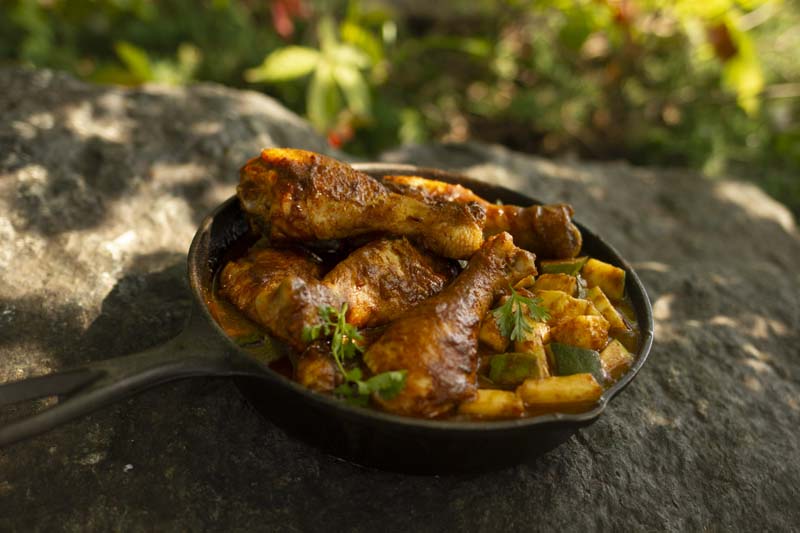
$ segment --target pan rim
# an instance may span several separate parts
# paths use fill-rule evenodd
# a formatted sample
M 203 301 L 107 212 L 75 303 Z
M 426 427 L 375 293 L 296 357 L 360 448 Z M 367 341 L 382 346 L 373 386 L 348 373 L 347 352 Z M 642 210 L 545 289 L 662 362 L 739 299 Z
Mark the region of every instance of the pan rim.
M 526 430 L 539 426 L 565 425 L 583 425 L 593 422 L 605 411 L 609 404 L 637 375 L 648 359 L 654 339 L 654 323 L 650 299 L 640 278 L 628 261 L 610 243 L 576 220 L 572 220 L 585 236 L 589 235 L 615 259 L 615 264 L 626 270 L 626 282 L 639 293 L 642 309 L 636 309 L 641 335 L 635 362 L 625 375 L 605 391 L 592 409 L 581 413 L 555 413 L 536 416 L 497 420 L 444 420 L 417 418 L 389 413 L 377 409 L 354 406 L 328 395 L 315 392 L 286 377 L 258 362 L 264 373 L 262 379 L 274 385 L 288 388 L 323 409 L 336 411 L 340 415 L 370 423 L 376 423 L 410 429 L 439 432 L 496 432 Z M 233 342 L 212 316 L 203 297 L 204 288 L 200 278 L 198 260 L 202 237 L 208 234 L 215 219 L 219 214 L 229 209 L 239 200 L 233 195 L 219 205 L 203 219 L 193 241 L 187 258 L 190 284 L 195 302 L 206 319 L 234 353 L 253 362 L 257 361 Z M 378 174 L 386 175 L 399 172 L 407 172 L 458 183 L 477 184 L 506 195 L 519 197 L 532 204 L 542 203 L 528 195 L 457 173 L 441 169 L 403 164 L 370 162 L 352 164 L 354 168 L 371 175 Z

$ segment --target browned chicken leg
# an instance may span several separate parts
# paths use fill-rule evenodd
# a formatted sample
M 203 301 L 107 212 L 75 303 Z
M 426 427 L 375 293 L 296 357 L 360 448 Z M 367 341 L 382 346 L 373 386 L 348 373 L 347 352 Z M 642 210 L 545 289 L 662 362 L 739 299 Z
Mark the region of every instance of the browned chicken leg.
M 279 332 L 297 349 L 306 347 L 302 337 L 302 328 L 319 323 L 319 307 L 332 306 L 338 310 L 344 302 L 348 304 L 347 321 L 359 328 L 380 326 L 389 322 L 419 302 L 439 292 L 455 273 L 448 261 L 420 251 L 404 238 L 381 238 L 354 251 L 337 265 L 320 281 L 301 276 L 288 278 L 268 297 L 259 298 L 255 303 L 260 322 Z
M 384 333 L 365 353 L 364 360 L 373 373 L 405 369 L 407 373 L 406 385 L 399 395 L 390 400 L 374 397 L 388 411 L 408 415 L 434 417 L 449 411 L 458 403 L 473 396 L 476 390 L 477 352 L 477 339 L 480 323 L 498 294 L 527 275 L 535 274 L 534 255 L 516 247 L 509 233 L 502 233 L 487 239 L 482 247 L 470 260 L 465 270 L 442 292 L 418 305 L 390 324 Z
M 280 284 L 288 278 L 297 278 L 309 280 L 319 279 L 322 273 L 322 265 L 312 255 L 299 249 L 278 249 L 255 245 L 246 255 L 238 260 L 229 262 L 223 269 L 220 275 L 220 294 L 231 302 L 249 318 L 255 322 L 264 325 L 256 308 L 256 301 L 261 294 L 262 299 L 271 295 Z
M 329 240 L 376 232 L 407 236 L 416 240 L 435 253 L 448 258 L 469 258 L 483 243 L 484 209 L 475 203 L 425 202 L 413 197 L 391 192 L 383 184 L 343 163 L 323 155 L 296 149 L 265 149 L 258 158 L 251 159 L 241 170 L 238 194 L 242 206 L 254 224 L 273 240 L 298 240 L 302 241 Z
M 485 200 L 463 186 L 415 176 L 387 176 L 382 179 L 392 189 L 401 193 L 428 201 L 446 201 L 458 203 L 476 202 L 483 206 L 486 211 L 486 221 L 483 232 L 486 237 L 505 231 L 509 232 L 513 237 L 517 246 L 535 252 L 540 259 L 558 259 L 575 257 L 580 251 L 582 239 L 579 229 L 572 223 L 571 218 L 574 213 L 572 207 L 566 204 L 540 205 L 521 207 L 510 205 L 496 205 Z

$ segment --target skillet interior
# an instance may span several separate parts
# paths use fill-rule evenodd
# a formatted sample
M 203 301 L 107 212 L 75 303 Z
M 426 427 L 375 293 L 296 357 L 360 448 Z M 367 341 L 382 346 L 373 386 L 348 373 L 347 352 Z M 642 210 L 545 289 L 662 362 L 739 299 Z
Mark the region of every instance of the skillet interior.
M 613 248 L 584 226 L 577 223 L 585 239 L 582 252 L 626 269 L 626 290 L 631 299 L 641 330 L 641 337 L 634 365 L 626 375 L 606 391 L 594 409 L 580 414 L 556 414 L 512 420 L 463 422 L 422 420 L 394 415 L 376 410 L 353 407 L 331 397 L 315 393 L 268 369 L 263 379 L 237 378 L 236 383 L 243 395 L 263 415 L 290 433 L 335 455 L 361 464 L 405 472 L 428 473 L 486 470 L 529 460 L 553 448 L 568 438 L 579 428 L 593 422 L 606 407 L 609 401 L 633 379 L 646 360 L 653 339 L 653 319 L 649 300 L 640 280 L 630 266 Z M 204 292 L 209 290 L 224 253 L 232 243 L 247 232 L 247 226 L 237 200 L 233 197 L 220 206 L 201 226 L 189 254 L 189 274 L 195 296 L 201 303 L 200 310 L 220 334 L 224 335 L 202 303 Z M 364 164 L 355 167 L 377 177 L 390 174 L 412 174 L 465 185 L 485 198 L 510 204 L 527 205 L 539 202 L 513 191 L 439 170 L 400 165 Z

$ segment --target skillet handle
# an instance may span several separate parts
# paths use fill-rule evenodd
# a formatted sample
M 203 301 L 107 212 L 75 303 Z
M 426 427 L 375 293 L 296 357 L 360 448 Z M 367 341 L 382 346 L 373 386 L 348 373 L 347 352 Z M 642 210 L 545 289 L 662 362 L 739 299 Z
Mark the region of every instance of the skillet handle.
M 264 372 L 259 365 L 222 340 L 221 336 L 194 314 L 189 323 L 179 335 L 163 344 L 138 353 L 91 363 L 83 367 L 0 385 L 0 407 L 45 396 L 68 395 L 66 399 L 49 408 L 22 419 L 13 421 L 0 428 L 0 447 L 40 434 L 78 417 L 162 383 L 194 376 L 258 375 Z

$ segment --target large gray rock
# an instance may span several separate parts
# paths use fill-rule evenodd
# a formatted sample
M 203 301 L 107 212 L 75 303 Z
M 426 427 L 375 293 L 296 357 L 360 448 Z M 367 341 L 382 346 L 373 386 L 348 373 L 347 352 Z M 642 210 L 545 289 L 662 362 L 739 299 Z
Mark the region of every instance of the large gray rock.
M 795 531 L 800 520 L 800 333 L 800 239 L 789 212 L 750 185 L 729 181 L 709 182 L 689 173 L 607 164 L 556 163 L 481 145 L 411 147 L 384 155 L 384 159 L 455 169 L 529 193 L 544 201 L 568 201 L 576 207 L 577 218 L 603 235 L 636 265 L 653 299 L 657 321 L 656 344 L 644 371 L 598 421 L 538 461 L 479 476 L 412 477 L 355 467 L 292 439 L 258 416 L 228 379 L 196 379 L 160 387 L 29 441 L 0 450 L 0 530 L 35 531 L 68 530 L 444 530 L 735 530 Z M 204 85 L 184 89 L 146 88 L 133 90 L 88 86 L 63 75 L 42 71 L 0 70 L 0 380 L 16 379 L 146 348 L 177 334 L 188 314 L 189 301 L 184 279 L 185 252 L 201 217 L 234 190 L 237 168 L 263 146 L 280 145 L 326 150 L 324 143 L 305 123 L 265 96 Z M 3 409 L 2 421 L 21 416 L 47 402 Z

